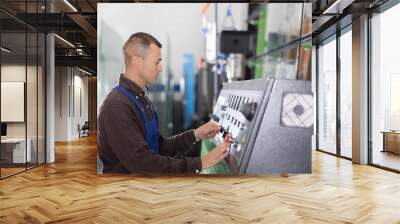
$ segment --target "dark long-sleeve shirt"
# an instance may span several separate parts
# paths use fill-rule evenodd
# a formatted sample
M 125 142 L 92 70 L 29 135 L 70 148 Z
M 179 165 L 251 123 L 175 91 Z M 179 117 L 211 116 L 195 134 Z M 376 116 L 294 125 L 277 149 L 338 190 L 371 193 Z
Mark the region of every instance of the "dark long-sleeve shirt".
M 108 94 L 101 107 L 98 119 L 98 127 L 97 140 L 99 156 L 103 163 L 103 173 L 108 173 L 112 172 L 117 173 L 194 173 L 201 170 L 201 158 L 187 157 L 183 158 L 173 157 L 180 153 L 185 152 L 195 143 L 196 139 L 193 130 L 171 137 L 165 137 L 159 134 L 159 143 L 160 155 L 154 154 L 145 140 L 145 130 L 139 112 L 133 103 L 124 95 L 119 92 L 113 91 Z M 119 84 L 126 88 L 134 94 L 143 105 L 146 114 L 150 119 L 152 115 L 150 108 L 151 103 L 142 89 L 129 79 L 121 75 L 119 80 Z

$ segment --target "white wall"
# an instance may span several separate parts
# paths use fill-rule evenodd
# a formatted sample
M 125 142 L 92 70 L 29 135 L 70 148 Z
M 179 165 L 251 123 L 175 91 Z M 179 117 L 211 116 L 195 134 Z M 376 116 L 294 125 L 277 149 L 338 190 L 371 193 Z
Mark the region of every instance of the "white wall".
M 56 67 L 55 100 L 55 141 L 67 141 L 79 138 L 78 128 L 78 124 L 83 125 L 88 119 L 88 78 L 78 70 L 70 67 Z M 80 113 L 79 108 L 81 104 L 82 113 Z
M 73 95 L 74 101 L 74 106 L 73 110 L 74 110 L 72 122 L 72 126 L 71 135 L 75 138 L 79 135 L 77 127 L 78 124 L 83 125 L 85 121 L 88 121 L 88 105 L 89 107 L 88 98 L 88 77 L 86 76 L 82 76 L 83 73 L 78 73 L 77 75 L 77 70 L 75 70 L 74 81 L 74 86 L 75 86 Z
M 68 139 L 67 120 L 69 116 L 68 108 L 69 106 L 68 99 L 69 101 L 68 90 L 69 83 L 68 68 L 66 67 L 56 67 L 55 70 L 55 141 L 65 141 Z

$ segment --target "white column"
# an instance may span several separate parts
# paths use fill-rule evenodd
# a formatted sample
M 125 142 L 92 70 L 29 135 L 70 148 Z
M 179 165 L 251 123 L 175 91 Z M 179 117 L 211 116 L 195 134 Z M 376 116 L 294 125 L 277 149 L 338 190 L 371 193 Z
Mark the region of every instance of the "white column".
M 46 163 L 51 163 L 55 161 L 55 147 L 54 143 L 55 129 L 55 68 L 55 55 L 54 50 L 55 46 L 54 39 L 54 34 L 47 34 L 46 39 L 46 62 L 47 60 L 46 83 L 47 86 L 46 91 L 46 98 L 47 96 L 46 103 L 47 103 L 46 112 L 47 117 L 46 118 Z
M 353 32 L 352 37 L 352 62 L 353 66 L 352 92 L 353 97 L 352 102 L 352 145 L 353 149 L 352 154 L 352 159 L 354 163 L 361 164 L 368 164 L 368 38 L 368 15 L 363 15 L 353 20 L 352 28 Z

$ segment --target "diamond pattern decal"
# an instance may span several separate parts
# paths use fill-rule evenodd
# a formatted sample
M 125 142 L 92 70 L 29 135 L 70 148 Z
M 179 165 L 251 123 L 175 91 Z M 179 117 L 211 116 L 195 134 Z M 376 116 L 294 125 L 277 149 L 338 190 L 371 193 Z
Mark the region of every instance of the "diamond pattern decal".
M 281 121 L 284 126 L 293 127 L 297 127 L 308 128 L 313 125 L 313 96 L 309 94 L 289 93 L 283 96 L 282 108 Z

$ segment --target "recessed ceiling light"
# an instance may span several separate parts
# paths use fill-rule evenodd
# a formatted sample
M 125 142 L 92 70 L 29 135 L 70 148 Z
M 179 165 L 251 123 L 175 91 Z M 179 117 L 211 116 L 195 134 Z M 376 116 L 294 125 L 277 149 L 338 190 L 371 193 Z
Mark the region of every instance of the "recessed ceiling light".
M 1 47 L 1 51 L 3 51 L 7 53 L 10 53 L 12 51 L 4 47 Z
M 74 48 L 75 48 L 75 45 L 74 45 L 65 39 L 60 36 L 56 34 L 53 35 L 68 45 Z
M 78 10 L 69 2 L 67 1 L 69 0 L 64 0 L 64 1 L 73 11 L 78 12 Z
M 79 70 L 84 73 L 90 76 L 93 75 L 87 71 L 82 69 L 78 67 L 78 71 Z
M 342 14 L 344 9 L 354 2 L 356 0 L 337 0 L 327 8 L 322 14 Z

